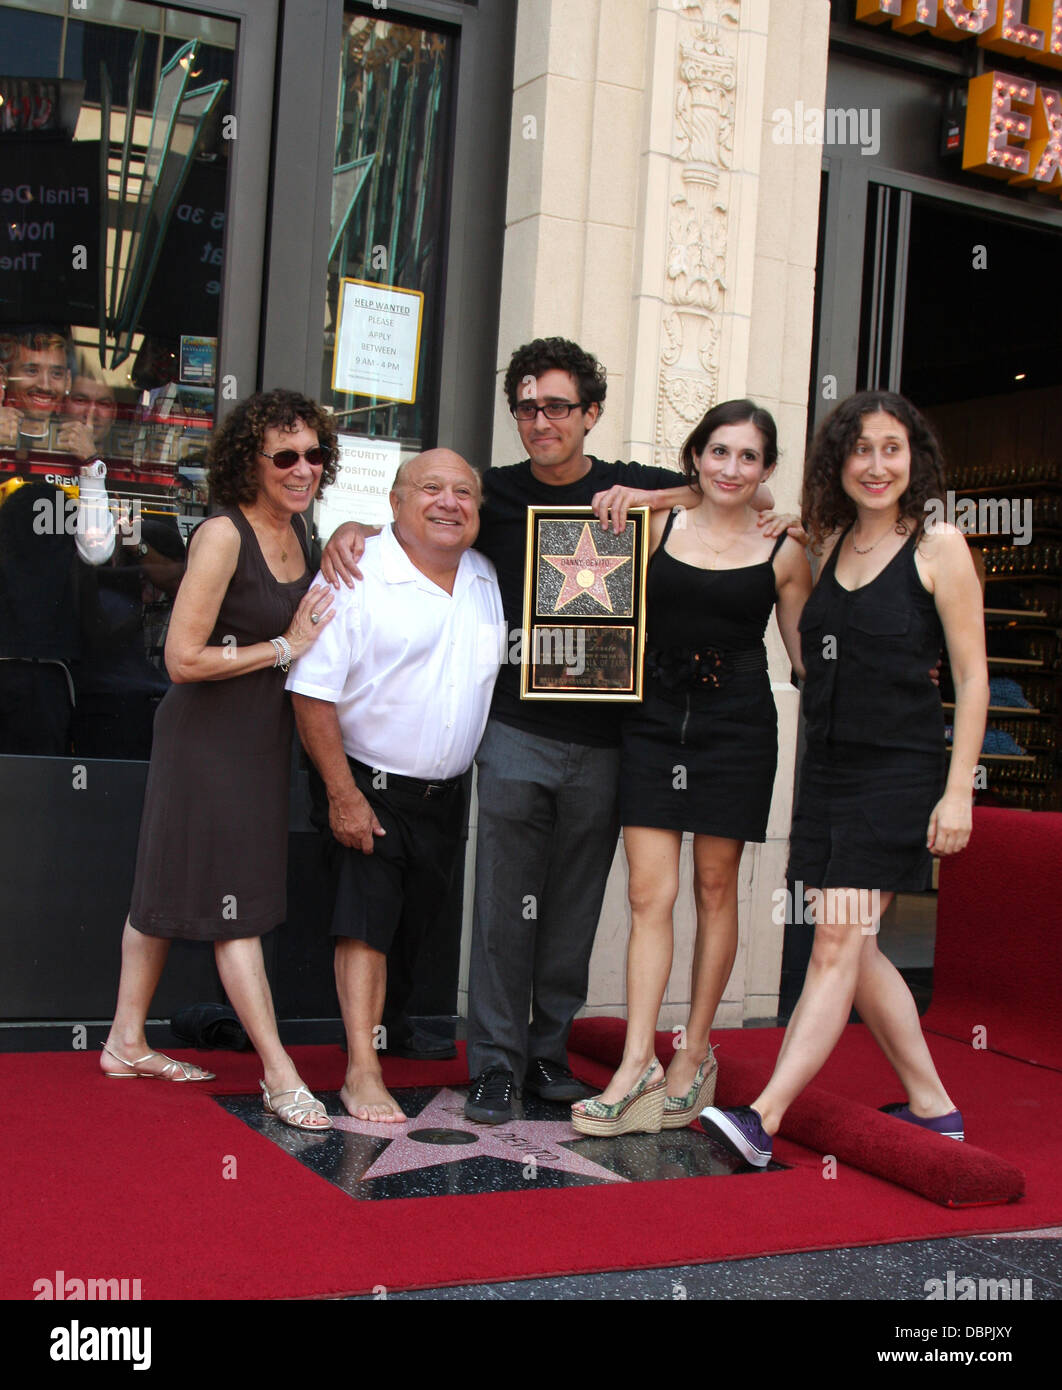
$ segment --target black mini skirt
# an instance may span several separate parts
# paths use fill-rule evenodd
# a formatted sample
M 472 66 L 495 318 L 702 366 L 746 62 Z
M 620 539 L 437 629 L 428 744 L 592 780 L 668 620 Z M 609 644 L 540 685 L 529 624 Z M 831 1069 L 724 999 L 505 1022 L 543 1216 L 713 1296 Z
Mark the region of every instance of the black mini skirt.
M 932 857 L 926 847 L 930 816 L 944 790 L 946 755 L 845 744 L 822 745 L 809 743 L 801 766 L 791 832 L 788 877 L 808 888 L 878 889 L 883 892 L 921 892 L 931 887 Z
M 621 825 L 660 828 L 752 842 L 765 841 L 777 760 L 777 716 L 771 685 L 761 656 L 759 670 L 737 671 L 722 688 L 688 691 L 666 691 L 655 681 L 647 680 L 643 705 L 631 708 L 623 723 L 620 780 Z

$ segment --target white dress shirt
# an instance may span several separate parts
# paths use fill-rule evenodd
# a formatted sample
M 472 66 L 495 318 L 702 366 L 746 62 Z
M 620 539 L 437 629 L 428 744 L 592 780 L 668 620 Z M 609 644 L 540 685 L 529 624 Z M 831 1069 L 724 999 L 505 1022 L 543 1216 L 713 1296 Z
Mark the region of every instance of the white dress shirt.
M 335 594 L 334 617 L 310 649 L 294 662 L 285 685 L 288 690 L 335 704 L 346 754 L 375 769 L 432 781 L 458 776 L 470 767 L 484 729 L 504 645 L 505 621 L 493 563 L 472 549 L 462 553 L 451 596 L 417 569 L 388 528 L 367 540 L 360 566 L 364 580 Z

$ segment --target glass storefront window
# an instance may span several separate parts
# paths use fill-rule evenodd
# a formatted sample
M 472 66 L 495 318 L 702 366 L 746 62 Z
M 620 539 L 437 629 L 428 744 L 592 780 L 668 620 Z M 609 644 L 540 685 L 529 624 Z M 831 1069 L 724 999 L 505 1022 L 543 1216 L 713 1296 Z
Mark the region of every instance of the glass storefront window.
M 206 511 L 205 456 L 215 418 L 216 370 L 230 141 L 226 139 L 237 25 L 136 0 L 100 0 L 88 10 L 70 3 L 6 0 L 0 14 L 0 753 L 148 758 L 154 711 L 168 684 L 162 654 L 169 614 L 183 571 L 188 535 Z
M 434 442 L 438 407 L 438 361 L 448 214 L 451 107 L 456 59 L 456 39 L 449 33 L 391 20 L 367 9 L 365 13 L 345 13 L 333 185 L 331 239 L 324 340 L 321 398 L 335 410 L 352 459 L 379 455 L 376 481 L 385 495 L 397 461 Z

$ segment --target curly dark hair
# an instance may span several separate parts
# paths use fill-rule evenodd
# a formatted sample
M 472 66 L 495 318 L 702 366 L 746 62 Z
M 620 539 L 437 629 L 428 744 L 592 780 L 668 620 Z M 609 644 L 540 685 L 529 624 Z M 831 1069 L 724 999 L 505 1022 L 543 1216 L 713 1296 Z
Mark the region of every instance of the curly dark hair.
M 291 390 L 277 389 L 254 394 L 238 404 L 216 430 L 208 454 L 209 481 L 213 500 L 227 506 L 253 502 L 257 495 L 257 456 L 262 447 L 265 433 L 271 426 L 292 431 L 299 422 L 316 432 L 320 445 L 329 451 L 330 457 L 323 467 L 317 497 L 323 488 L 334 482 L 337 475 L 337 435 L 332 416 L 315 401 Z
M 536 378 L 553 369 L 570 373 L 577 381 L 580 401 L 585 405 L 597 404 L 602 410 L 607 388 L 605 369 L 597 359 L 573 342 L 560 337 L 538 338 L 519 348 L 513 353 L 504 381 L 504 390 L 510 409 L 516 405 L 518 388 L 526 377 Z
M 909 485 L 899 500 L 898 532 L 914 523 L 914 534 L 920 534 L 925 525 L 927 500 L 945 498 L 945 475 L 941 448 L 928 422 L 911 402 L 897 393 L 876 390 L 860 392 L 844 400 L 821 425 L 812 442 L 805 465 L 801 516 L 815 552 L 820 553 L 825 538 L 856 521 L 857 507 L 841 486 L 842 469 L 860 436 L 866 416 L 881 412 L 895 419 L 906 431 L 911 457 Z
M 770 413 L 749 399 L 741 399 L 718 403 L 708 411 L 684 443 L 679 457 L 688 483 L 693 490 L 701 491 L 697 462 L 713 432 L 720 427 L 751 422 L 759 431 L 764 439 L 764 470 L 775 465 L 778 457 L 777 426 Z

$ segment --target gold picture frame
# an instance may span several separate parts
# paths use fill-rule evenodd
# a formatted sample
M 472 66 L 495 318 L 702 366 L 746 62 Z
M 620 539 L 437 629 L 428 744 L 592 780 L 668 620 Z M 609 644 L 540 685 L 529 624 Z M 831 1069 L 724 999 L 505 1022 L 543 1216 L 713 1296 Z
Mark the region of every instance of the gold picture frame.
M 650 510 L 644 507 L 630 509 L 623 533 L 603 528 L 590 507 L 535 506 L 528 507 L 520 691 L 522 699 L 638 702 L 642 699 L 643 659 L 645 640 L 645 589 L 648 554 Z

